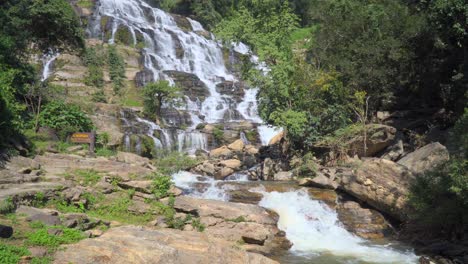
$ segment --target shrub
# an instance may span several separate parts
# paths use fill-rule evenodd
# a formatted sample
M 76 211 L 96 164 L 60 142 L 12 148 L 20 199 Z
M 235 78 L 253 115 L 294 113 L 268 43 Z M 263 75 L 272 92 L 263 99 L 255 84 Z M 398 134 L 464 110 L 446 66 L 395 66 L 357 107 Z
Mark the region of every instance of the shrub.
M 431 230 L 431 233 L 449 238 L 461 238 L 468 230 L 468 160 L 459 157 L 455 157 L 445 164 L 426 174 L 418 177 L 415 183 L 412 185 L 409 203 L 415 208 L 415 213 L 411 216 L 413 221 L 417 221 L 421 225 L 425 226 L 427 230 Z
M 30 252 L 25 247 L 21 247 L 3 244 L 0 244 L 0 257 L 1 263 L 6 264 L 15 264 L 19 263 L 21 257 L 24 256 L 30 255 Z
M 40 125 L 44 127 L 48 127 L 56 130 L 60 138 L 64 140 L 70 133 L 75 132 L 81 132 L 88 131 L 92 130 L 93 126 L 92 122 L 86 115 L 77 105 L 67 104 L 61 101 L 53 101 L 45 105 L 40 115 L 39 120 Z
M 15 206 L 11 197 L 7 197 L 9 198 L 2 200 L 4 201 L 0 201 L 0 214 L 7 214 L 13 212 L 13 211 L 15 208 Z
M 26 243 L 30 245 L 39 246 L 44 246 L 52 248 L 55 248 L 62 244 L 68 244 L 77 242 L 85 238 L 84 234 L 81 231 L 74 229 L 57 226 L 50 226 L 52 227 L 43 228 L 31 233 L 27 234 L 28 239 Z M 52 235 L 48 233 L 48 229 L 52 229 L 50 228 L 59 229 L 63 232 L 59 235 Z
M 156 175 L 156 176 L 153 181 L 152 187 L 152 191 L 156 198 L 159 199 L 168 196 L 168 192 L 171 187 L 173 184 L 170 176 L 168 176 Z
M 198 163 L 198 160 L 189 156 L 188 154 L 178 152 L 174 151 L 176 152 L 172 152 L 165 156 L 155 160 L 155 164 L 158 169 L 161 173 L 166 175 L 170 175 L 179 171 L 188 169 L 194 166 Z
M 120 94 L 121 87 L 122 89 L 124 85 L 125 73 L 125 62 L 123 58 L 121 57 L 116 48 L 114 45 L 110 45 L 108 49 L 108 60 L 109 72 L 111 80 L 113 84 L 114 92 L 116 94 Z

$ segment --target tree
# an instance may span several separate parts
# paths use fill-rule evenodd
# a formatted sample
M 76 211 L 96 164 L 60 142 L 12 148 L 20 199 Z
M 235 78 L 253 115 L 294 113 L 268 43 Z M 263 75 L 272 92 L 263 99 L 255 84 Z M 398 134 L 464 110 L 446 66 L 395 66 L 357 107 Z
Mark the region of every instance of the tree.
M 155 114 L 157 117 L 161 117 L 161 109 L 164 104 L 174 104 L 183 96 L 179 88 L 175 86 L 171 86 L 169 82 L 165 80 L 160 80 L 160 81 L 149 83 L 143 88 L 144 102 L 144 112 L 147 116 L 154 117 Z

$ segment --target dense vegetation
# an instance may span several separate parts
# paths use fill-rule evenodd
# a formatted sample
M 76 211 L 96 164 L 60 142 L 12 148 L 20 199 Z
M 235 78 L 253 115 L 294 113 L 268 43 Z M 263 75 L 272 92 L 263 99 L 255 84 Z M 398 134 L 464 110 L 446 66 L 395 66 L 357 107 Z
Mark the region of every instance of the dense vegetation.
M 25 0 L 5 0 L 0 5 L 0 147 L 4 147 L 18 136 L 23 129 L 35 126 L 34 121 L 38 111 L 28 111 L 32 105 L 41 106 L 43 89 L 34 89 L 43 84 L 38 81 L 38 76 L 34 68 L 29 62 L 31 54 L 43 54 L 51 51 L 62 50 L 68 48 L 79 50 L 84 47 L 82 28 L 74 11 L 66 0 L 41 0 L 32 2 Z

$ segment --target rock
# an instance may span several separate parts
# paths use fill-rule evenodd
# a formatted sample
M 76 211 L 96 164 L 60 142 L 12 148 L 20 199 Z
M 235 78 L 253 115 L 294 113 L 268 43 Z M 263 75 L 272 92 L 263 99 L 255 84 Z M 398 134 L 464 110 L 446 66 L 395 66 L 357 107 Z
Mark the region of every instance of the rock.
M 266 253 L 271 253 L 279 249 L 278 247 L 290 244 L 277 228 L 276 224 L 278 219 L 277 215 L 259 206 L 250 204 L 233 203 L 221 201 L 199 199 L 185 196 L 181 196 L 176 198 L 174 207 L 178 212 L 182 212 L 199 217 L 200 222 L 204 224 L 206 228 L 204 232 L 210 235 L 230 241 L 236 242 L 241 240 L 248 244 L 248 249 Z
M 303 178 L 299 179 L 298 184 L 301 186 L 312 187 L 328 189 L 334 190 L 338 188 L 338 183 L 337 183 L 329 178 L 322 174 L 320 174 L 313 178 Z
M 282 131 L 280 132 L 272 138 L 270 140 L 268 143 L 268 145 L 274 145 L 278 143 L 283 139 L 285 135 L 284 131 Z
M 104 233 L 105 232 L 99 229 L 93 229 L 91 230 L 85 231 L 86 235 L 87 233 L 89 237 L 99 237 L 103 235 Z
M 67 148 L 66 151 L 72 153 L 72 152 L 76 152 L 82 150 L 83 150 L 83 146 L 79 145 L 75 146 L 72 146 Z
M 164 73 L 169 75 L 173 79 L 177 86 L 182 88 L 184 95 L 188 96 L 192 101 L 198 100 L 203 101 L 206 97 L 210 95 L 210 93 L 204 82 L 199 79 L 197 75 L 189 73 L 178 71 L 164 71 Z
M 240 161 L 236 159 L 231 159 L 227 160 L 224 160 L 220 162 L 221 165 L 225 167 L 230 168 L 236 171 L 240 169 L 242 165 L 241 161 Z
M 349 147 L 348 155 L 352 156 L 357 155 L 360 157 L 371 157 L 382 151 L 390 145 L 391 145 L 394 139 L 397 130 L 393 127 L 377 124 L 370 124 L 366 125 L 367 133 L 367 137 L 366 144 L 368 150 L 364 151 L 364 139 L 362 133 L 357 135 L 350 141 L 346 143 Z
M 153 193 L 152 192 L 151 188 L 152 190 L 153 181 L 146 180 L 144 181 L 136 181 L 120 182 L 119 181 L 118 186 L 124 189 L 134 189 L 134 190 L 149 194 Z
M 110 183 L 104 180 L 100 180 L 95 186 L 96 189 L 101 190 L 102 193 L 104 194 L 108 194 L 113 192 L 115 187 Z
M 37 246 L 33 246 L 35 247 L 29 247 L 28 250 L 30 251 L 31 255 L 31 257 L 39 257 L 37 258 L 45 257 L 48 253 L 48 249 L 45 247 Z
M 276 164 L 275 163 L 272 159 L 268 158 L 266 158 L 263 163 L 262 166 L 262 176 L 264 180 L 272 180 L 277 170 Z
M 10 238 L 13 234 L 13 228 L 10 226 L 0 225 L 0 238 Z
M 427 145 L 413 152 L 408 154 L 398 161 L 398 163 L 406 167 L 412 171 L 417 174 L 422 174 L 435 168 L 440 165 L 449 160 L 449 154 L 446 147 L 437 142 Z
M 340 188 L 349 194 L 381 211 L 386 213 L 393 217 L 402 221 L 406 220 L 409 210 L 407 204 L 407 200 L 410 186 L 415 177 L 407 168 L 394 162 L 383 159 L 371 158 L 373 159 L 366 159 L 355 169 L 351 172 L 346 171 L 337 177 L 341 179 L 340 184 Z
M 52 226 L 61 224 L 60 218 L 58 216 L 58 212 L 53 210 L 44 209 L 40 209 L 32 207 L 24 206 L 20 206 L 16 211 L 17 214 L 22 214 L 27 216 L 26 220 L 32 222 L 38 221 L 46 225 Z
M 134 164 L 134 165 L 146 167 L 147 165 L 151 163 L 149 159 L 138 155 L 133 153 L 119 151 L 116 156 L 116 160 L 122 162 L 130 164 Z
M 233 156 L 233 152 L 227 147 L 226 146 L 222 146 L 222 147 L 215 149 L 211 150 L 209 156 L 212 158 L 230 158 Z
M 276 181 L 287 181 L 292 180 L 293 176 L 293 173 L 290 171 L 284 172 L 286 171 L 280 171 L 275 174 L 273 178 Z
M 125 226 L 110 229 L 103 236 L 93 239 L 86 239 L 62 251 L 57 252 L 54 259 L 54 264 L 83 263 L 110 263 L 119 264 L 136 263 L 173 264 L 184 263 L 188 264 L 193 263 L 204 263 L 223 264 L 227 263 L 238 264 L 272 264 L 276 262 L 258 254 L 248 252 L 234 248 L 231 243 L 208 236 L 204 233 L 196 232 L 182 231 L 171 229 L 152 230 L 133 226 Z
M 365 208 L 361 207 L 359 203 L 351 201 L 347 201 L 340 204 L 337 208 L 338 216 L 340 220 L 346 228 L 346 229 L 355 234 L 366 239 L 377 239 L 382 238 L 388 235 L 393 234 L 393 231 L 385 219 L 380 213 L 375 210 Z
M 245 152 L 251 155 L 254 155 L 258 154 L 259 150 L 255 146 L 251 145 L 247 145 L 246 147 L 245 145 Z
M 390 160 L 395 161 L 396 161 L 405 153 L 404 150 L 403 140 L 398 140 L 396 143 L 391 146 L 389 146 L 385 152 L 381 157 L 381 158 Z
M 32 172 L 31 168 L 27 167 L 25 167 L 20 169 L 19 168 L 18 173 L 23 174 L 30 174 Z
M 235 172 L 232 168 L 226 167 L 224 167 L 216 171 L 214 175 L 215 179 L 220 180 L 222 180 L 228 176 L 234 173 Z
M 251 221 L 262 224 L 267 224 L 276 225 L 276 220 L 271 217 L 267 210 L 259 206 L 246 204 L 232 203 L 222 201 L 198 199 L 196 198 L 185 196 L 181 196 L 176 198 L 174 207 L 177 211 L 197 215 L 201 217 L 206 217 L 210 216 L 225 219 L 235 219 L 242 216 L 247 221 Z
M 171 186 L 171 187 L 168 192 L 170 194 L 171 194 L 176 197 L 182 195 L 183 193 L 183 191 L 181 189 L 174 186 Z
M 63 234 L 63 230 L 58 228 L 51 228 L 47 230 L 47 232 L 49 235 L 58 236 L 62 235 Z
M 237 140 L 230 144 L 228 146 L 229 149 L 235 152 L 242 152 L 242 151 L 244 148 L 244 144 L 242 140 L 240 139 Z
M 232 202 L 241 203 L 254 204 L 258 204 L 258 202 L 260 202 L 263 197 L 263 195 L 259 193 L 255 192 L 252 192 L 248 190 L 243 189 L 241 190 L 234 190 L 228 191 L 230 200 L 228 201 Z

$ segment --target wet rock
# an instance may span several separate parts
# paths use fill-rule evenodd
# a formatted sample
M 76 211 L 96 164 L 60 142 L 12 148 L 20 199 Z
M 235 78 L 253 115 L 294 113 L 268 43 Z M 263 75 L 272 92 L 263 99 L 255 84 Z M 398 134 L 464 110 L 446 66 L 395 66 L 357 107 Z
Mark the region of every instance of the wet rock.
M 340 220 L 344 225 L 346 229 L 355 234 L 366 239 L 377 239 L 382 238 L 393 233 L 393 231 L 382 215 L 378 212 L 374 210 L 361 207 L 361 204 L 351 201 L 347 201 L 340 204 L 337 208 L 338 216 Z
M 169 75 L 172 79 L 173 78 L 176 84 L 183 89 L 183 93 L 187 96 L 193 101 L 197 101 L 197 99 L 203 101 L 206 97 L 210 95 L 209 91 L 205 84 L 194 74 L 184 72 L 176 71 L 164 71 L 164 73 Z
M 408 154 L 398 161 L 398 163 L 406 167 L 412 171 L 417 174 L 422 174 L 435 168 L 440 165 L 449 160 L 449 155 L 448 151 L 446 147 L 437 142 L 427 145 L 413 152 Z
M 205 263 L 222 264 L 226 263 L 239 264 L 247 263 L 256 264 L 272 264 L 276 262 L 258 254 L 246 252 L 242 250 L 234 249 L 231 243 L 212 237 L 200 232 L 180 231 L 172 229 L 167 229 L 153 230 L 140 227 L 128 226 L 110 229 L 102 236 L 92 239 L 85 239 L 63 251 L 58 251 L 55 256 L 54 264 L 81 263 L 110 263 L 121 264 L 130 262 L 135 264 L 142 263 L 166 264 L 187 263 Z
M 241 203 L 254 204 L 258 204 L 263 197 L 263 195 L 259 193 L 249 191 L 250 190 L 243 190 L 234 190 L 228 191 L 228 192 L 230 199 L 228 199 L 232 202 Z
M 288 181 L 293 179 L 293 173 L 290 171 L 280 171 L 275 174 L 273 178 L 276 181 Z
M 214 175 L 215 179 L 219 180 L 223 180 L 224 179 L 228 176 L 234 173 L 235 172 L 232 168 L 226 167 L 224 167 L 216 171 Z
M 407 219 L 409 210 L 407 203 L 410 185 L 415 178 L 413 174 L 405 167 L 389 160 L 372 158 L 363 160 L 361 164 L 351 172 L 346 171 L 337 176 L 341 179 L 340 184 L 340 188 L 349 194 L 381 211 L 386 213 L 397 219 L 403 221 Z
M 320 174 L 312 178 L 302 178 L 298 180 L 298 184 L 301 186 L 314 187 L 328 189 L 334 190 L 338 188 L 338 183 L 337 183 L 329 178 L 322 174 Z
M 236 101 L 240 102 L 243 98 L 245 93 L 243 84 L 239 82 L 228 81 L 224 81 L 216 85 L 216 91 L 221 94 L 225 94 L 234 97 Z
M 176 197 L 182 195 L 183 193 L 183 191 L 181 189 L 174 186 L 171 186 L 171 187 L 168 192 L 170 194 Z

